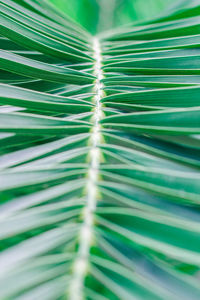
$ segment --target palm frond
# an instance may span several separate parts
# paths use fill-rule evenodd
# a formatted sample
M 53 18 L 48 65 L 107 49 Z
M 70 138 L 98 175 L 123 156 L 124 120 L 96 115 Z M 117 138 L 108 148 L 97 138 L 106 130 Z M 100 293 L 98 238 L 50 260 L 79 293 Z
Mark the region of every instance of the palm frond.
M 0 170 L 1 186 L 0 235 L 1 241 L 0 266 L 0 298 L 5 300 L 64 299 L 74 300 L 89 299 L 93 300 L 120 299 L 167 299 L 199 299 L 200 243 L 199 215 L 200 193 L 200 63 L 199 59 L 200 51 L 199 1 L 194 1 L 189 5 L 182 1 L 151 21 L 130 24 L 104 32 L 94 37 L 85 29 L 44 0 L 0 0 L 1 15 L 0 30 L 1 55 L 0 62 L 1 73 L 0 78 Z

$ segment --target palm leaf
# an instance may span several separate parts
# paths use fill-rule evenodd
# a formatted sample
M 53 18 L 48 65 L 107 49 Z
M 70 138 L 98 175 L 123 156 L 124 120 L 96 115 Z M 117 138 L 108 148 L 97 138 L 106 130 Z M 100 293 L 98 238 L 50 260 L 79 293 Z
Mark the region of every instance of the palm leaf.
M 47 299 L 94 300 L 117 299 L 200 299 L 198 280 L 200 267 L 200 233 L 199 224 L 200 184 L 199 161 L 200 147 L 200 65 L 199 56 L 200 52 L 199 1 L 194 1 L 190 4 L 180 1 L 153 19 L 122 26 L 113 30 L 105 31 L 95 37 L 46 1 L 32 0 L 0 0 L 1 13 L 0 104 L 0 166 L 1 190 L 0 233 L 1 242 L 0 265 L 0 298 L 8 300 Z M 137 17 L 141 19 L 140 13 L 145 9 L 142 1 Z M 81 0 L 80 7 L 84 7 L 83 16 L 89 16 Z

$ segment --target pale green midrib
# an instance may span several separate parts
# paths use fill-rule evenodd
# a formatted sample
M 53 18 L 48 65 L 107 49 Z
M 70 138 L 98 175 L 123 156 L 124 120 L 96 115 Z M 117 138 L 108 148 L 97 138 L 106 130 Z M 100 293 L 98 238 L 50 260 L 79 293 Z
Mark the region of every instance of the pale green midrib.
M 95 105 L 94 113 L 91 119 L 93 126 L 89 143 L 90 149 L 88 156 L 89 160 L 89 167 L 87 176 L 86 197 L 86 204 L 84 208 L 83 215 L 83 220 L 80 232 L 79 240 L 78 242 L 79 246 L 75 261 L 74 261 L 72 273 L 72 280 L 70 286 L 69 296 L 69 300 L 84 300 L 84 285 L 89 266 L 89 260 L 90 250 L 93 242 L 94 232 L 94 215 L 96 208 L 98 192 L 98 185 L 97 185 L 99 174 L 99 167 L 100 163 L 101 153 L 99 146 L 102 138 L 101 133 L 101 128 L 100 121 L 103 115 L 101 101 L 103 97 L 103 86 L 102 81 L 103 77 L 101 52 L 100 45 L 98 38 L 93 38 L 93 50 L 95 62 L 94 65 L 94 72 L 96 79 L 94 88 L 95 92 L 95 96 L 93 97 L 93 101 Z

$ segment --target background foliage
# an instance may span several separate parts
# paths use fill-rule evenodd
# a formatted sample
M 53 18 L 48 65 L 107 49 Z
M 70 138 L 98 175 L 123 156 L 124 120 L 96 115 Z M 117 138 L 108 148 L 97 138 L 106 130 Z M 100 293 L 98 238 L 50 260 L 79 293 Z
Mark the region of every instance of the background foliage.
M 79 23 L 81 24 L 88 30 L 94 34 L 94 33 L 132 22 L 138 21 L 142 21 L 150 19 L 162 13 L 166 10 L 170 9 L 170 4 L 175 2 L 172 0 L 150 0 L 146 1 L 140 0 L 78 0 L 72 0 L 68 1 L 64 0 L 51 0 L 52 3 Z

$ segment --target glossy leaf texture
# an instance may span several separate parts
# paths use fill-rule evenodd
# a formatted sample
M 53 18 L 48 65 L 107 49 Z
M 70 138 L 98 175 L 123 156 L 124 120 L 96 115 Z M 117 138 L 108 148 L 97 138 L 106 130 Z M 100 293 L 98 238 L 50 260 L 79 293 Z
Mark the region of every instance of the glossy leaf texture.
M 67 299 L 72 300 L 125 300 L 129 299 L 168 300 L 198 300 L 200 296 L 199 280 L 200 264 L 200 217 L 199 213 L 200 195 L 200 30 L 199 20 L 200 2 L 194 1 L 189 5 L 183 1 L 166 12 L 150 21 L 130 24 L 113 30 L 105 31 L 94 37 L 86 30 L 59 11 L 46 0 L 0 0 L 0 43 L 1 47 L 0 66 L 0 188 L 1 195 L 0 224 L 1 251 L 0 256 L 0 299 L 5 300 Z

